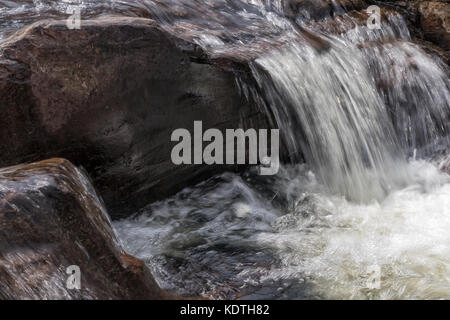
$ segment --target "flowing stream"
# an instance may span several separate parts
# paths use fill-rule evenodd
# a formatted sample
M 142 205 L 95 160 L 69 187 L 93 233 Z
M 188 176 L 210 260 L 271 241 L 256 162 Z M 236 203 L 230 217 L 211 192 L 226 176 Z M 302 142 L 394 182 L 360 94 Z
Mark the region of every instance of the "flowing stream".
M 139 1 L 85 2 L 86 14 L 111 13 L 153 17 L 169 32 L 197 43 L 212 55 L 249 60 L 254 83 L 240 82 L 242 93 L 261 102 L 261 108 L 271 114 L 281 131 L 291 163 L 284 165 L 275 177 L 258 177 L 255 167 L 240 175 L 228 173 L 210 179 L 163 201 L 151 204 L 129 219 L 115 222 L 115 227 L 127 250 L 147 262 L 161 286 L 177 294 L 217 298 L 284 299 L 377 299 L 450 298 L 450 176 L 441 169 L 450 167 L 447 157 L 450 107 L 449 71 L 447 66 L 412 41 L 403 17 L 392 13 L 387 14 L 379 29 L 369 29 L 365 23 L 366 17 L 341 7 L 339 1 L 332 1 L 333 11 L 313 16 L 308 7 L 289 17 L 283 1 L 245 0 L 149 0 Z M 21 11 L 17 24 L 24 23 L 26 10 L 10 5 L 10 10 Z
M 450 97 L 447 67 L 412 42 L 405 22 L 400 15 L 388 15 L 380 30 L 371 30 L 346 13 L 339 20 L 325 17 L 319 27 L 305 18 L 299 18 L 296 25 L 281 14 L 283 8 L 274 1 L 271 5 L 263 1 L 218 1 L 225 5 L 213 21 L 189 20 L 190 24 L 162 14 L 161 6 L 154 0 L 153 9 L 171 32 L 187 35 L 213 54 L 230 54 L 244 45 L 247 51 L 237 51 L 244 57 L 254 57 L 251 67 L 259 88 L 243 85 L 246 95 L 261 95 L 259 101 L 266 101 L 262 107 L 272 114 L 284 137 L 290 157 L 296 164 L 303 156 L 307 164 L 286 165 L 276 177 L 260 178 L 250 171 L 242 175 L 224 174 L 184 191 L 170 199 L 150 205 L 134 217 L 114 224 L 125 246 L 151 266 L 162 286 L 180 294 L 224 298 L 277 299 L 332 298 L 372 299 L 450 298 L 450 176 L 440 171 L 438 162 L 431 157 L 445 151 L 447 144 Z M 176 1 L 181 10 L 197 10 L 196 1 Z M 332 23 L 342 26 L 355 21 L 349 29 L 338 33 Z M 237 5 L 233 12 L 224 3 Z

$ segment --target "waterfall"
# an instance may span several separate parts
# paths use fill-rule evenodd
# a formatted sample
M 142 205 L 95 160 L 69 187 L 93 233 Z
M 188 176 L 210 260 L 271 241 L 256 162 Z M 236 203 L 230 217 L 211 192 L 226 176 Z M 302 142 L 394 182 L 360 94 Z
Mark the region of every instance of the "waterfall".
M 312 166 L 322 182 L 330 187 L 330 191 L 344 194 L 351 199 L 368 201 L 374 198 L 381 198 L 396 184 L 404 181 L 406 173 L 402 172 L 402 154 L 398 152 L 398 143 L 383 100 L 377 92 L 373 81 L 359 51 L 335 41 L 326 52 L 318 52 L 313 48 L 295 44 L 284 50 L 256 60 L 253 70 L 263 91 L 268 97 L 272 112 L 287 141 L 289 153 L 294 156 L 302 152 L 307 162 Z M 261 72 L 258 67 L 267 72 L 268 77 Z
M 291 13 L 288 1 L 241 0 L 227 1 L 208 1 L 184 0 L 172 4 L 153 1 L 145 2 L 168 31 L 196 42 L 213 56 L 230 55 L 252 60 L 250 65 L 260 90 L 255 100 L 268 105 L 260 106 L 274 119 L 282 134 L 290 159 L 297 163 L 302 157 L 311 166 L 321 182 L 328 187 L 329 192 L 343 195 L 352 200 L 365 202 L 382 199 L 390 192 L 406 185 L 410 179 L 406 166 L 407 158 L 413 154 L 427 157 L 448 136 L 450 107 L 448 72 L 442 63 L 433 59 L 418 46 L 410 42 L 410 36 L 405 22 L 401 16 L 388 13 L 380 29 L 369 29 L 361 18 L 345 12 L 338 1 L 332 1 L 332 13 L 315 20 L 311 16 L 311 8 L 307 6 Z M 314 5 L 319 8 L 329 2 L 321 1 Z M 205 15 L 212 18 L 207 20 L 201 18 Z
M 388 22 L 384 24 L 379 32 L 373 32 L 366 27 L 358 27 L 341 36 L 327 36 L 326 41 L 330 43 L 329 49 L 319 51 L 302 43 L 294 43 L 287 48 L 256 59 L 252 69 L 260 87 L 267 98 L 271 112 L 275 117 L 277 125 L 282 128 L 290 156 L 295 158 L 302 152 L 308 163 L 314 168 L 320 179 L 333 192 L 344 194 L 350 199 L 361 201 L 380 199 L 393 189 L 403 186 L 410 178 L 405 170 L 406 158 L 412 151 L 422 148 L 422 156 L 429 155 L 444 138 L 448 143 L 450 106 L 448 71 L 442 63 L 429 57 L 417 46 L 405 41 L 409 38 L 405 22 L 401 18 L 389 16 Z M 381 80 L 386 85 L 379 89 Z
M 213 56 L 231 56 L 249 61 L 254 82 L 237 78 L 243 94 L 257 101 L 280 129 L 288 155 L 294 164 L 286 164 L 275 177 L 259 177 L 250 171 L 242 175 L 227 173 L 213 178 L 168 199 L 148 206 L 133 219 L 116 222 L 115 226 L 126 247 L 150 266 L 161 285 L 169 290 L 190 296 L 198 294 L 213 298 L 286 299 L 386 299 L 449 298 L 448 281 L 450 274 L 449 228 L 450 224 L 450 178 L 432 158 L 448 149 L 450 104 L 448 67 L 411 40 L 406 23 L 399 14 L 387 14 L 379 30 L 369 29 L 359 15 L 347 12 L 334 0 L 333 14 L 328 12 L 314 20 L 309 7 L 288 13 L 283 1 L 244 0 L 222 1 L 176 0 L 178 17 L 166 9 L 176 2 L 146 1 L 168 31 L 196 42 Z M 366 286 L 370 270 L 378 270 L 382 280 L 376 289 Z M 328 1 L 312 1 L 318 7 Z M 211 14 L 211 19 L 200 18 Z

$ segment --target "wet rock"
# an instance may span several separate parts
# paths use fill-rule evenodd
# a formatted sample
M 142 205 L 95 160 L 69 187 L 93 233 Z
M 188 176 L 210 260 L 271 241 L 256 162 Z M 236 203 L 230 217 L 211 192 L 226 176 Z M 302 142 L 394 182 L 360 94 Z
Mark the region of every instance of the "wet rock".
M 317 20 L 336 15 L 342 14 L 346 11 L 353 10 L 359 10 L 367 6 L 363 0 L 342 0 L 338 1 L 324 0 L 285 0 L 283 3 L 284 13 L 290 18 L 298 18 L 302 20 L 310 19 Z
M 0 148 L 2 152 L 0 166 L 6 166 L 53 157 L 67 158 L 77 166 L 82 165 L 93 179 L 95 186 L 104 199 L 110 213 L 115 218 L 126 216 L 152 201 L 163 198 L 216 173 L 228 169 L 223 166 L 174 166 L 171 161 L 171 135 L 174 129 L 185 128 L 192 130 L 194 119 L 203 121 L 204 130 L 213 127 L 221 129 L 246 127 L 267 128 L 265 118 L 256 105 L 240 95 L 234 74 L 245 77 L 248 71 L 237 59 L 211 59 L 197 46 L 169 35 L 160 29 L 153 20 L 141 18 L 105 17 L 94 20 L 82 21 L 81 29 L 68 29 L 65 21 L 43 21 L 33 24 L 0 45 L 0 101 L 2 113 L 0 120 Z
M 125 253 L 119 244 L 103 205 L 85 174 L 65 159 L 52 159 L 36 163 L 0 169 L 0 284 L 0 298 L 7 299 L 157 299 L 170 298 L 169 294 L 159 289 L 143 262 Z M 67 282 L 69 276 L 66 272 L 69 266 L 78 266 L 81 274 L 80 290 L 67 288 Z
M 429 40 L 434 43 L 438 45 L 446 51 L 450 51 L 450 3 L 438 2 L 426 2 L 420 3 L 419 7 L 420 19 L 420 25 L 423 30 L 425 39 Z
M 409 24 L 409 28 L 415 41 L 420 42 L 422 46 L 426 48 L 429 52 L 439 56 L 444 61 L 448 64 L 450 63 L 450 3 L 446 0 L 437 0 L 433 1 L 423 0 L 413 0 L 407 1 L 390 0 L 386 1 L 368 1 L 368 2 L 386 6 L 394 9 L 406 17 Z

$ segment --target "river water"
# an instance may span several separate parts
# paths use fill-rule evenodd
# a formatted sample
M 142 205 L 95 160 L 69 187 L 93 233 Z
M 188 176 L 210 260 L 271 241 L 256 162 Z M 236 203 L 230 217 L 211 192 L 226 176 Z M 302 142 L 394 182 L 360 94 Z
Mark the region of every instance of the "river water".
M 361 204 L 350 201 L 341 196 L 327 193 L 327 187 L 318 182 L 313 172 L 303 165 L 285 167 L 275 178 L 260 178 L 250 173 L 240 176 L 229 173 L 209 180 L 193 188 L 187 189 L 170 199 L 150 205 L 134 218 L 114 223 L 126 248 L 146 262 L 152 269 L 161 286 L 179 294 L 191 296 L 201 295 L 214 298 L 281 299 L 429 299 L 450 298 L 450 177 L 439 171 L 436 165 L 420 160 L 407 164 L 413 179 L 407 187 L 391 192 L 384 200 Z M 370 280 L 377 277 L 371 270 L 379 271 L 379 286 Z
M 115 227 L 126 249 L 146 262 L 161 286 L 177 294 L 215 298 L 286 299 L 379 299 L 450 298 L 450 177 L 440 169 L 450 166 L 447 158 L 450 108 L 449 71 L 447 66 L 412 41 L 403 17 L 397 14 L 387 14 L 378 30 L 367 28 L 361 15 L 346 11 L 334 0 L 332 12 L 314 17 L 306 9 L 287 19 L 283 1 L 245 0 L 200 1 L 196 0 L 84 2 L 86 17 L 110 13 L 153 17 L 169 32 L 197 43 L 212 55 L 231 56 L 249 60 L 255 84 L 242 83 L 242 91 L 246 96 L 254 95 L 280 128 L 291 163 L 284 165 L 275 177 L 259 177 L 255 167 L 240 175 L 229 173 L 214 177 L 163 201 L 151 204 L 129 219 L 115 222 Z M 38 1 L 44 9 L 37 13 L 35 2 L 1 1 L 7 5 L 0 13 L 10 18 L 3 31 L 5 37 L 17 28 L 41 17 L 60 17 L 65 7 L 56 7 L 48 1 Z

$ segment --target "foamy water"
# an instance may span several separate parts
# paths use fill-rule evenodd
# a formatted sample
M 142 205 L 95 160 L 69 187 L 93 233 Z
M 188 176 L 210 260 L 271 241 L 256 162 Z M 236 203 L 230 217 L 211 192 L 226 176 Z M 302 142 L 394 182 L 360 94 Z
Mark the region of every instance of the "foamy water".
M 175 293 L 190 296 L 201 295 L 213 298 L 290 299 L 431 299 L 450 298 L 450 176 L 440 171 L 438 165 L 430 160 L 406 160 L 413 154 L 425 159 L 445 151 L 448 145 L 450 102 L 448 68 L 411 41 L 404 19 L 398 15 L 389 15 L 378 32 L 358 25 L 341 34 L 324 34 L 308 29 L 328 44 L 319 48 L 302 40 L 302 35 L 284 18 L 285 25 L 269 15 L 266 22 L 261 14 L 256 25 L 267 26 L 271 33 L 255 34 L 271 43 L 275 31 L 280 30 L 284 37 L 300 41 L 285 41 L 284 46 L 261 53 L 250 63 L 259 91 L 251 84 L 241 83 L 242 94 L 256 98 L 279 127 L 291 159 L 298 161 L 303 156 L 308 165 L 285 166 L 275 177 L 259 177 L 252 170 L 240 176 L 229 173 L 210 179 L 167 200 L 150 205 L 133 218 L 118 222 L 115 226 L 127 249 L 145 261 L 152 269 L 161 286 Z M 197 43 L 214 52 L 222 52 L 230 47 L 228 42 L 243 35 L 230 32 L 213 37 L 205 36 Z
M 115 223 L 115 227 L 128 250 L 142 259 L 152 268 L 157 279 L 162 286 L 177 293 L 189 295 L 200 294 L 216 298 L 274 298 L 286 299 L 309 298 L 344 299 L 431 299 L 450 298 L 450 176 L 439 171 L 437 165 L 424 161 L 413 161 L 407 167 L 414 181 L 407 187 L 393 192 L 382 201 L 362 204 L 351 203 L 341 196 L 326 193 L 324 186 L 318 183 L 313 173 L 304 166 L 284 168 L 279 176 L 269 181 L 260 181 L 251 174 L 241 176 L 226 174 L 184 191 L 172 198 L 149 206 L 138 217 Z M 376 276 L 370 270 L 380 270 L 379 288 L 370 281 Z

